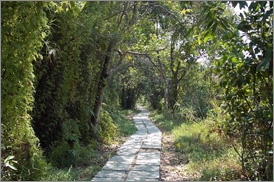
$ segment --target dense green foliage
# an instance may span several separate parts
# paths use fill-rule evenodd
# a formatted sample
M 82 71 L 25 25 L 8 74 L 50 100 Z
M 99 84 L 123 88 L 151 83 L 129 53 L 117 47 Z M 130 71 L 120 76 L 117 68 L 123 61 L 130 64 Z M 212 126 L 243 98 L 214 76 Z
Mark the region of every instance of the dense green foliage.
M 2 19 L 1 27 L 2 31 L 1 38 L 2 43 L 1 52 L 1 119 L 1 160 L 2 178 L 8 180 L 33 180 L 37 179 L 47 171 L 45 170 L 46 164 L 43 158 L 42 152 L 39 148 L 39 140 L 35 135 L 30 123 L 31 119 L 29 112 L 32 108 L 34 99 L 33 94 L 34 90 L 33 85 L 34 78 L 32 61 L 39 57 L 39 50 L 42 46 L 43 35 L 44 31 L 47 27 L 47 18 L 43 9 L 46 3 L 40 2 L 3 2 L 1 8 L 2 8 L 1 15 Z
M 49 1 L 45 2 L 1 2 L 1 13 L 1 45 L 1 99 L 2 103 L 1 118 L 1 159 L 2 179 L 7 180 L 75 180 L 70 174 L 74 167 L 87 166 L 99 155 L 96 151 L 100 145 L 113 143 L 118 137 L 132 135 L 136 130 L 133 124 L 126 118 L 124 109 L 133 109 L 137 102 L 148 105 L 162 113 L 160 125 L 174 133 L 178 150 L 185 149 L 186 155 L 196 169 L 204 163 L 197 163 L 198 157 L 205 161 L 221 157 L 233 158 L 233 164 L 224 163 L 236 167 L 242 166 L 232 178 L 226 178 L 232 171 L 224 165 L 225 175 L 214 167 L 207 170 L 201 168 L 206 180 L 236 180 L 242 174 L 249 180 L 269 180 L 273 179 L 273 37 L 273 2 L 188 2 L 184 1 L 126 2 L 94 2 L 66 1 L 58 2 Z M 233 10 L 236 5 L 246 10 L 237 17 Z M 47 174 L 58 168 L 60 172 L 47 177 Z M 228 140 L 228 146 L 222 143 Z
M 273 136 L 273 58 L 273 42 L 272 17 L 270 16 L 273 12 L 273 3 L 265 2 L 252 2 L 248 8 L 248 12 L 244 13 L 246 18 L 242 14 L 240 22 L 236 28 L 231 28 L 229 33 L 226 34 L 223 41 L 230 40 L 221 45 L 221 50 L 219 53 L 222 58 L 215 62 L 216 71 L 220 76 L 220 85 L 224 102 L 223 106 L 228 117 L 226 122 L 221 126 L 229 136 L 241 143 L 241 147 L 237 151 L 241 158 L 242 168 L 247 170 L 251 173 L 250 179 L 271 179 L 273 168 L 272 160 Z M 245 38 L 249 40 L 244 42 L 239 35 L 238 30 L 243 31 L 239 34 L 244 34 Z

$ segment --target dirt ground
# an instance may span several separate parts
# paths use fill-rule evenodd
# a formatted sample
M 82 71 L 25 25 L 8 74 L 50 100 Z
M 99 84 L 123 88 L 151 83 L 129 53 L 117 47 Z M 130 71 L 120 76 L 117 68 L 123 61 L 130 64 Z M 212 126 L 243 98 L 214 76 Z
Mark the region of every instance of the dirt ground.
M 192 177 L 188 175 L 185 171 L 186 170 L 188 161 L 183 160 L 183 154 L 177 152 L 174 143 L 172 135 L 167 133 L 163 133 L 162 138 L 162 149 L 161 154 L 160 175 L 160 181 L 182 181 L 191 180 Z

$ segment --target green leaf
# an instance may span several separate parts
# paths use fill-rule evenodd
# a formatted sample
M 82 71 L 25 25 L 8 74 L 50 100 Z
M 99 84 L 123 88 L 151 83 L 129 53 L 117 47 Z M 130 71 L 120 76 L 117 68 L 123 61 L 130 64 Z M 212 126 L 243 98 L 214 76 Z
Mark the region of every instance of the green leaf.
M 181 12 L 181 14 L 185 14 L 186 13 L 186 9 L 183 9 Z
M 213 23 L 215 21 L 212 20 L 208 23 L 207 28 L 208 29 L 209 29 Z
M 201 45 L 201 40 L 202 36 L 200 35 L 198 38 L 198 44 Z
M 211 34 L 208 32 L 209 33 L 205 34 L 204 43 L 206 43 L 207 42 L 210 37 L 211 39 Z
M 133 58 L 129 55 L 127 55 L 129 61 L 130 60 Z
M 239 2 L 240 6 L 240 9 L 245 8 L 243 7 L 247 6 L 247 3 L 245 1 L 241 1 Z
M 228 26 L 226 22 L 222 19 L 220 19 L 220 23 L 219 21 L 220 25 L 224 28 L 223 29 L 228 31 L 229 30 L 227 26 Z
M 210 34 L 210 37 L 213 42 L 217 41 L 216 40 L 215 36 L 212 34 Z
M 188 37 L 192 31 L 193 29 L 192 28 L 188 30 L 186 34 L 186 37 Z
M 273 130 L 269 130 L 269 132 L 268 132 L 271 137 L 273 137 Z
M 259 4 L 256 2 L 252 2 L 249 6 L 249 10 L 252 11 L 254 11 L 257 7 Z
M 212 33 L 215 33 L 217 26 L 218 23 L 216 21 L 212 27 Z
M 239 2 L 237 1 L 233 1 L 231 2 L 233 7 L 235 8 Z
M 273 10 L 268 10 L 270 11 L 267 11 L 265 15 L 263 17 L 263 21 L 266 21 L 266 19 L 270 18 L 270 17 L 273 12 Z

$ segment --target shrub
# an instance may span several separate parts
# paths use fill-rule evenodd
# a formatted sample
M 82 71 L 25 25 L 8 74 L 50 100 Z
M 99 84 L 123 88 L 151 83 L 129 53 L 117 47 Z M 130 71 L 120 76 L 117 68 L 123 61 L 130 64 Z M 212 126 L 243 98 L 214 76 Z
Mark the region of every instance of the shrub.
M 102 109 L 100 113 L 100 118 L 99 123 L 97 127 L 97 131 L 99 135 L 99 139 L 105 143 L 111 143 L 115 137 L 116 137 L 118 133 L 117 132 L 117 128 L 114 124 L 110 114 L 109 112 L 103 109 Z
M 62 136 L 63 140 L 68 141 L 70 141 L 74 143 L 78 143 L 81 135 L 79 129 L 78 125 L 79 121 L 77 120 L 70 119 L 68 120 L 63 123 L 62 130 Z
M 72 166 L 70 165 L 75 165 L 76 159 L 75 155 L 73 155 L 73 153 L 68 143 L 64 141 L 64 142 L 59 143 L 56 147 L 52 149 L 52 152 L 50 156 L 50 162 L 55 166 L 60 168 L 67 167 Z
M 69 144 L 65 141 L 64 141 L 60 143 L 56 146 L 56 147 L 52 149 L 52 152 L 50 156 L 50 162 L 55 166 L 59 168 L 63 168 L 73 166 L 79 166 L 88 165 L 90 164 L 90 160 L 94 154 L 93 147 L 92 145 L 88 145 L 87 147 L 84 147 L 77 143 L 75 145 L 73 149 L 71 149 Z

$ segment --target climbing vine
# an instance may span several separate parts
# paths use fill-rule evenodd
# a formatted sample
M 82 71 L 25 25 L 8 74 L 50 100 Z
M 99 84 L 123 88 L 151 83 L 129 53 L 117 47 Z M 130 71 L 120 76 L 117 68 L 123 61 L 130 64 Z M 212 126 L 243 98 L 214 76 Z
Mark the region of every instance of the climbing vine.
M 34 91 L 33 81 L 34 81 L 33 67 L 32 60 L 41 59 L 40 49 L 42 46 L 42 41 L 45 36 L 45 29 L 48 29 L 47 22 L 48 20 L 43 9 L 48 5 L 43 2 L 2 2 L 1 15 L 2 19 L 1 24 L 2 32 L 1 37 L 2 41 L 1 54 L 1 102 L 2 106 L 1 113 L 1 140 L 1 168 L 3 179 L 10 180 L 33 180 L 38 179 L 45 174 L 45 170 L 46 164 L 39 146 L 39 141 L 35 134 L 31 125 L 31 117 L 29 114 L 32 108 L 34 99 L 33 95 Z

